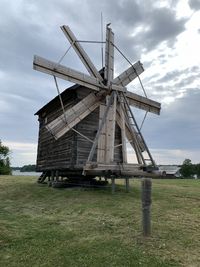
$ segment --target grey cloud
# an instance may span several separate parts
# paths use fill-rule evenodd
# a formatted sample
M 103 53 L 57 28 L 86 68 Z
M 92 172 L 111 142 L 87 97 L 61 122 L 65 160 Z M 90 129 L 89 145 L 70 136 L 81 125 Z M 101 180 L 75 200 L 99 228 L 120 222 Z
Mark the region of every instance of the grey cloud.
M 196 82 L 199 78 L 199 74 L 194 74 L 196 75 L 191 74 L 187 77 L 182 79 L 180 82 L 176 83 L 175 83 L 174 87 L 177 88 L 183 88 L 187 86 L 192 84 L 194 80 L 195 81 L 196 79 Z
M 196 10 L 200 10 L 200 1 L 198 0 L 189 0 L 188 2 L 191 9 Z
M 193 66 L 192 68 L 188 68 L 179 70 L 176 70 L 166 73 L 166 75 L 157 80 L 156 83 L 165 83 L 173 80 L 174 81 L 175 81 L 182 76 L 186 76 L 189 77 L 187 76 L 191 77 L 192 73 L 197 71 L 199 70 L 198 66 Z M 186 77 L 182 77 L 184 78 Z
M 143 40 L 145 46 L 147 50 L 148 51 L 154 48 L 159 44 L 164 41 L 166 41 L 167 42 L 169 47 L 173 47 L 174 42 L 175 43 L 177 35 L 184 31 L 185 29 L 185 25 L 184 27 L 186 20 L 184 19 L 176 19 L 176 15 L 175 12 L 166 8 L 159 8 L 161 9 L 156 9 L 151 12 L 153 13 L 148 14 L 147 12 L 146 25 L 149 25 L 149 30 L 145 32 L 142 36 L 138 36 L 138 41 L 140 42 Z
M 176 101 L 167 106 L 163 107 L 160 117 L 154 117 L 150 115 L 149 116 L 144 127 L 144 133 L 151 148 L 155 148 L 157 147 L 165 149 L 191 149 L 200 149 L 200 126 L 196 122 L 197 114 L 200 114 L 200 107 L 199 103 L 200 99 L 200 89 L 191 88 L 182 98 L 176 99 Z

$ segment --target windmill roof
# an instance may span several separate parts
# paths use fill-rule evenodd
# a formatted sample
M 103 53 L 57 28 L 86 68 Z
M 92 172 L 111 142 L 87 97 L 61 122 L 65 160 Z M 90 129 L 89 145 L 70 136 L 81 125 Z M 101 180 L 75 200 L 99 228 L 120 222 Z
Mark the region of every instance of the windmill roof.
M 35 113 L 34 115 L 38 115 L 47 109 L 49 109 L 47 108 L 58 101 L 60 101 L 59 98 L 58 94 L 56 97 L 55 97 L 46 104 Z M 60 94 L 62 98 L 66 93 L 68 93 L 70 91 L 78 89 L 81 86 L 77 84 L 76 84 L 72 86 L 67 88 Z
M 50 101 L 37 111 L 34 115 L 39 115 L 41 113 L 53 104 L 57 102 L 58 101 L 60 101 L 59 98 L 58 94 L 57 96 Z M 60 94 L 62 98 L 66 93 L 67 93 L 72 90 L 75 90 L 81 87 L 80 85 L 76 84 L 73 85 L 67 88 Z M 103 78 L 104 75 L 104 67 L 98 72 L 100 73 Z

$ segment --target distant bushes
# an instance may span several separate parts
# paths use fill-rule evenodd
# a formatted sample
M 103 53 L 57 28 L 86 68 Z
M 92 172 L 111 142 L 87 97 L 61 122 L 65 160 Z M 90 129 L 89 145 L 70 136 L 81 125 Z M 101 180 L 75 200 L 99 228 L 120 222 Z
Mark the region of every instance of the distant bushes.
M 36 170 L 36 165 L 24 165 L 24 166 L 20 168 L 20 172 L 35 172 Z

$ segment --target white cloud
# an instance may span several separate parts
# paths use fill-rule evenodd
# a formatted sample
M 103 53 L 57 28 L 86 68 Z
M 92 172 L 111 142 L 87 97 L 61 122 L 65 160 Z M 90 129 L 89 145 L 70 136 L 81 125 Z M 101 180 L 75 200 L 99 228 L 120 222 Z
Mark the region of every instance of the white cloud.
M 8 146 L 11 152 L 10 158 L 11 160 L 11 165 L 14 166 L 21 166 L 29 164 L 35 164 L 36 160 L 37 148 L 37 144 L 33 143 L 24 143 L 8 141 L 4 141 L 3 144 L 7 146 Z
M 194 163 L 200 163 L 200 150 L 195 150 L 169 149 L 152 149 L 152 154 L 157 164 L 178 164 L 178 165 L 182 164 L 185 159 L 192 159 L 190 160 Z

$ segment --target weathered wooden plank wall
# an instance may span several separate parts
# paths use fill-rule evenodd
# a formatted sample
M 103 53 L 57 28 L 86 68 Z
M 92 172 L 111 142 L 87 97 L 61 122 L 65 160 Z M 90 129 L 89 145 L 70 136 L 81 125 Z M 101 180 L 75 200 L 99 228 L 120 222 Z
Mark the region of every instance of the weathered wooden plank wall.
M 55 99 L 54 101 L 39 113 L 39 121 L 40 125 L 39 130 L 38 146 L 37 161 L 37 170 L 42 171 L 56 169 L 61 169 L 68 168 L 73 165 L 76 143 L 74 139 L 74 135 L 77 135 L 71 130 L 62 137 L 57 140 L 53 137 L 51 133 L 46 129 L 45 124 L 49 123 L 62 114 L 62 109 L 59 100 Z M 72 107 L 77 101 L 76 96 L 76 92 L 71 90 L 67 91 L 62 97 L 65 109 L 66 110 Z

